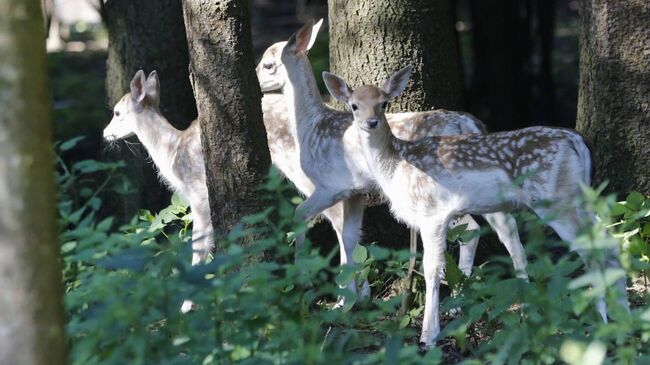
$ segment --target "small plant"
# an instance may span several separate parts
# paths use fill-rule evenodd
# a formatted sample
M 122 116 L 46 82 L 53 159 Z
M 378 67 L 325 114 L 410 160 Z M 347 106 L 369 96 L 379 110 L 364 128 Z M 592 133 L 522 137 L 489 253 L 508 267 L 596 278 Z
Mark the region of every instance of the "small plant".
M 611 209 L 611 217 L 612 223 L 610 226 L 615 233 L 615 236 L 621 239 L 623 243 L 624 261 L 630 269 L 639 272 L 644 281 L 644 285 L 647 290 L 648 284 L 648 270 L 650 267 L 650 196 L 644 197 L 640 192 L 631 192 L 624 201 L 615 203 Z

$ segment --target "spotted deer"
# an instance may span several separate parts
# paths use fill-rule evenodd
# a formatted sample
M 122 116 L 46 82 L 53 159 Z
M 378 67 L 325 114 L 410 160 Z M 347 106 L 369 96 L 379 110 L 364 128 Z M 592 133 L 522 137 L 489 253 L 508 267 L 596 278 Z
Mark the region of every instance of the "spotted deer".
M 384 112 L 388 102 L 402 93 L 410 76 L 410 66 L 392 75 L 381 88 L 365 85 L 352 90 L 342 78 L 326 72 L 323 76 L 331 96 L 351 106 L 359 144 L 374 180 L 389 200 L 393 214 L 410 226 L 420 229 L 424 247 L 423 265 L 426 285 L 424 318 L 420 340 L 426 347 L 431 346 L 440 331 L 439 316 L 439 287 L 444 268 L 445 235 L 448 222 L 456 216 L 469 213 L 481 214 L 526 207 L 532 209 L 539 217 L 549 219 L 548 223 L 586 262 L 589 269 L 600 263 L 593 261 L 574 243 L 579 227 L 594 218 L 581 205 L 572 204 L 581 193 L 580 184 L 590 184 L 591 164 L 590 151 L 579 133 L 566 129 L 543 127 L 532 127 L 515 131 L 487 134 L 471 134 L 455 136 L 430 136 L 414 141 L 403 140 L 392 132 Z M 616 250 L 611 250 L 605 264 L 616 269 L 620 267 Z M 627 306 L 624 278 L 617 283 L 622 305 Z M 601 297 L 597 305 L 602 318 L 607 321 L 605 301 Z M 520 183 L 515 182 L 525 176 Z
M 353 126 L 353 114 L 333 109 L 323 103 L 306 53 L 312 47 L 321 22 L 307 24 L 285 42 L 276 43 L 265 52 L 256 70 L 262 90 L 267 92 L 280 89 L 287 104 L 290 129 L 294 133 L 296 144 L 292 161 L 300 164 L 293 167 L 292 172 L 300 175 L 298 181 L 287 175 L 308 198 L 297 208 L 296 220 L 307 221 L 322 212 L 332 223 L 339 239 L 342 266 L 351 263 L 351 255 L 360 237 L 364 206 L 360 193 L 373 189 L 374 183 L 358 141 L 358 131 Z M 469 114 L 438 109 L 425 112 L 387 114 L 388 123 L 395 134 L 406 140 L 413 140 L 430 135 L 451 135 L 486 132 L 483 124 Z M 526 258 L 519 237 L 515 220 L 509 215 L 501 213 L 485 214 L 489 224 L 493 227 L 513 258 L 513 264 L 519 277 L 526 278 Z M 459 267 L 468 276 L 471 272 L 478 237 L 461 246 Z M 471 230 L 479 226 L 468 214 L 452 221 L 451 225 L 466 223 Z M 361 295 L 368 295 L 368 284 L 363 282 Z M 357 283 L 350 283 L 349 289 L 356 293 Z M 304 237 L 299 237 L 296 245 L 297 251 Z

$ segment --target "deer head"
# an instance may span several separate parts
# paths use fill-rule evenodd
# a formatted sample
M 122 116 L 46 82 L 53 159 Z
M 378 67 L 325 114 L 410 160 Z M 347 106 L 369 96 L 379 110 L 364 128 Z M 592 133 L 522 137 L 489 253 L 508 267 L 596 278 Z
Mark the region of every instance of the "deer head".
M 129 137 L 137 133 L 138 121 L 148 112 L 152 112 L 159 113 L 159 83 L 156 71 L 151 72 L 147 79 L 143 71 L 137 71 L 130 84 L 131 92 L 123 96 L 113 109 L 113 118 L 103 132 L 104 138 L 108 141 L 113 141 Z
M 281 54 L 287 42 L 276 42 L 266 50 L 256 68 L 256 72 L 260 85 L 261 91 L 266 92 L 280 90 L 283 88 L 287 77 L 285 68 L 281 60 Z
M 360 87 L 353 91 L 343 79 L 335 75 L 328 72 L 323 72 L 323 77 L 326 86 L 330 94 L 336 99 L 349 105 L 352 111 L 356 125 L 362 130 L 372 134 L 374 130 L 388 130 L 389 128 L 385 115 L 385 111 L 388 105 L 389 101 L 395 98 L 401 94 L 405 88 L 411 74 L 412 66 L 409 65 L 393 74 L 380 88 L 374 86 L 366 85 Z

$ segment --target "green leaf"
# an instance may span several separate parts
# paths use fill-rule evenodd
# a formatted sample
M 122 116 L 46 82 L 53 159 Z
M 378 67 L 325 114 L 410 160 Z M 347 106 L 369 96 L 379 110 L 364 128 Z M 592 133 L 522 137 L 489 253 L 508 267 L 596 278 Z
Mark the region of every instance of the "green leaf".
M 99 209 L 101 206 L 101 199 L 97 197 L 95 197 L 88 201 L 88 205 L 95 211 L 99 210 Z
M 650 236 L 650 222 L 647 222 L 643 224 L 642 235 L 646 236 Z
M 460 284 L 464 276 L 464 275 L 451 255 L 447 252 L 445 252 L 446 265 L 445 276 L 447 282 L 449 286 L 453 289 L 457 288 Z
M 361 264 L 365 262 L 368 257 L 368 253 L 367 249 L 363 245 L 359 244 L 358 243 L 353 252 L 353 261 L 358 264 Z
M 77 143 L 86 138 L 85 136 L 79 136 L 68 140 L 62 143 L 59 147 L 60 151 L 67 151 L 73 148 L 77 145 Z
M 358 285 L 360 285 L 367 280 L 370 269 L 369 265 L 368 267 L 367 265 L 358 275 L 358 282 L 357 280 Z
M 108 217 L 97 224 L 97 230 L 107 232 L 112 226 L 114 218 L 112 217 Z
M 171 205 L 175 207 L 181 208 L 184 211 L 187 207 L 189 205 L 181 196 L 176 193 L 175 192 L 172 196 L 171 201 Z
M 173 345 L 175 346 L 179 346 L 184 344 L 190 341 L 190 338 L 187 336 L 181 336 L 173 339 Z
M 347 265 L 343 265 L 345 266 L 341 266 L 341 270 L 339 274 L 338 274 L 336 278 L 336 282 L 338 285 L 343 287 L 349 285 L 353 280 L 355 275 L 355 271 L 353 266 Z
M 399 328 L 404 328 L 409 325 L 410 321 L 411 321 L 411 317 L 408 315 L 404 315 L 400 321 L 399 326 Z
M 71 241 L 64 243 L 61 247 L 61 252 L 64 253 L 68 253 L 76 248 L 77 244 L 77 242 L 75 241 Z
M 464 233 L 468 225 L 469 224 L 463 224 L 456 226 L 451 229 L 447 231 L 447 240 L 453 242 L 458 240 L 460 236 L 460 235 Z
M 619 202 L 620 203 L 617 203 L 612 207 L 611 214 L 614 217 L 622 215 L 625 213 L 626 213 L 627 209 L 628 209 L 626 205 Z
M 93 193 L 93 190 L 87 187 L 84 187 L 80 189 L 79 193 L 81 197 L 86 198 L 90 197 Z
M 371 256 L 376 260 L 384 260 L 390 256 L 390 250 L 389 250 L 385 248 L 374 245 L 371 245 L 366 248 L 369 252 L 370 256 Z
M 640 209 L 645 199 L 644 197 L 641 193 L 637 192 L 632 192 L 627 196 L 626 201 L 627 206 L 631 209 L 635 210 L 635 211 Z

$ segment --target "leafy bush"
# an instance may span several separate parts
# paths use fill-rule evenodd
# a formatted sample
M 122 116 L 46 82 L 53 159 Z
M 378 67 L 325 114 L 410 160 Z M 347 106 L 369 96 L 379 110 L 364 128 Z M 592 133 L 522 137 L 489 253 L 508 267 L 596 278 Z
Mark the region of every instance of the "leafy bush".
M 401 300 L 393 284 L 406 275 L 407 251 L 394 251 L 372 245 L 361 246 L 354 252 L 354 268 L 340 270 L 329 263 L 338 250 L 323 256 L 311 248 L 294 264 L 291 240 L 293 233 L 307 228 L 293 224 L 293 211 L 298 200 L 276 172 L 271 172 L 262 190 L 268 209 L 247 217 L 217 244 L 218 249 L 209 263 L 194 267 L 189 266 L 191 214 L 177 197 L 168 208 L 155 215 L 144 210 L 128 224 L 116 228 L 110 218 L 97 222 L 98 190 L 106 189 L 129 192 L 119 174 L 120 165 L 86 161 L 70 168 L 60 167 L 61 239 L 71 364 L 339 364 L 433 364 L 442 362 L 530 364 L 567 362 L 572 364 L 639 363 L 650 360 L 647 342 L 650 338 L 650 309 L 643 307 L 629 313 L 613 307 L 611 324 L 603 324 L 593 306 L 594 295 L 605 291 L 611 305 L 615 306 L 609 286 L 623 272 L 584 273 L 582 262 L 558 242 L 543 237 L 540 223 L 530 214 L 522 215 L 528 229 L 527 252 L 532 259 L 529 266 L 530 284 L 515 278 L 500 265 L 486 264 L 476 269 L 471 278 L 456 281 L 459 295 L 443 300 L 443 312 L 458 307 L 463 313 L 456 318 L 447 317 L 440 346 L 421 356 L 416 348 L 422 308 L 421 292 L 405 315 L 398 315 Z M 647 219 L 646 201 L 640 205 L 623 204 L 634 211 L 621 223 L 615 218 L 626 214 L 612 197 L 600 198 L 598 192 L 587 191 L 588 203 L 598 211 L 601 221 L 584 230 L 579 242 L 595 256 L 617 242 L 602 235 L 601 223 L 628 240 L 647 239 L 643 232 Z M 372 300 L 350 308 L 356 299 L 336 284 L 346 285 L 354 278 L 370 280 L 375 295 Z M 630 248 L 626 268 L 633 272 L 643 269 L 643 258 Z M 199 307 L 185 316 L 179 313 L 181 301 L 191 298 Z M 348 296 L 348 305 L 341 309 L 330 308 L 339 296 Z M 452 238 L 469 236 L 457 229 Z M 72 148 L 73 143 L 63 144 L 59 148 Z M 451 261 L 447 270 L 457 270 Z M 252 236 L 256 242 L 246 244 Z
M 288 187 L 276 173 L 272 173 L 263 188 L 269 207 L 265 211 L 246 217 L 243 224 L 234 228 L 225 239 L 218 243 L 219 249 L 210 263 L 195 267 L 189 267 L 190 252 L 188 225 L 190 218 L 183 203 L 174 198 L 171 206 L 156 215 L 145 211 L 130 223 L 114 230 L 111 218 L 96 223 L 93 218 L 97 205 L 84 203 L 79 210 L 70 211 L 76 198 L 64 193 L 59 207 L 69 210 L 61 216 L 61 237 L 67 312 L 72 364 L 140 364 L 315 363 L 436 363 L 441 351 L 431 351 L 425 358 L 418 355 L 416 345 L 404 345 L 405 339 L 416 338 L 412 328 L 400 328 L 400 318 L 395 316 L 400 298 L 375 302 L 362 310 L 332 310 L 328 307 L 339 295 L 348 295 L 333 282 L 333 277 L 343 284 L 356 275 L 378 277 L 386 274 L 375 269 L 372 264 L 378 259 L 394 262 L 396 254 L 374 246 L 360 248 L 354 258 L 360 263 L 351 275 L 329 266 L 335 251 L 325 258 L 312 250 L 295 264 L 287 232 L 306 228 L 293 226 L 293 205 Z M 179 314 L 180 303 L 190 297 L 199 307 L 187 315 Z M 116 166 L 94 163 L 94 173 L 105 172 L 108 180 Z M 253 235 L 259 238 L 253 245 L 243 247 L 241 239 Z M 248 264 L 250 256 L 273 257 L 269 260 Z
M 594 272 L 584 272 L 584 265 L 577 255 L 568 253 L 564 244 L 543 237 L 541 222 L 534 217 L 524 214 L 528 221 L 527 254 L 533 257 L 528 266 L 530 283 L 514 278 L 502 280 L 503 274 L 498 267 L 483 266 L 467 280 L 459 296 L 444 301 L 443 309 L 461 307 L 463 315 L 447 325 L 442 336 L 453 336 L 466 357 L 465 364 L 481 364 L 487 362 L 501 364 L 553 364 L 563 360 L 571 364 L 595 364 L 606 363 L 625 364 L 644 363 L 650 360 L 650 353 L 647 342 L 650 338 L 650 309 L 646 307 L 636 309 L 628 313 L 616 304 L 614 281 L 625 274 L 622 270 L 604 269 Z M 604 198 L 598 197 L 601 190 L 586 190 L 585 195 L 588 205 L 597 212 L 599 219 L 593 226 L 585 228 L 576 241 L 592 255 L 603 256 L 604 250 L 620 243 L 605 234 L 604 226 L 621 228 L 610 223 L 612 217 L 617 215 L 617 204 L 612 196 Z M 606 295 L 611 322 L 604 324 L 595 309 L 594 300 L 600 292 Z M 552 252 L 564 252 L 554 261 Z

